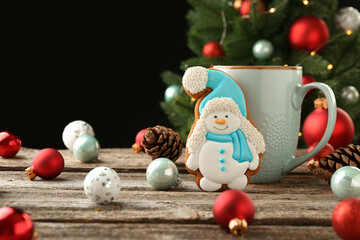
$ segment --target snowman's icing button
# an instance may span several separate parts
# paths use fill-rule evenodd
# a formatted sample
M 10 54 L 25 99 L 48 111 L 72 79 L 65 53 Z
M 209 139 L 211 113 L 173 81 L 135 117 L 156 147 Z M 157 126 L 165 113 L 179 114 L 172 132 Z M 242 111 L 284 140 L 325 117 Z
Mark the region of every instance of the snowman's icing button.
M 220 168 L 221 171 L 225 171 L 226 169 L 227 168 L 223 165 L 221 165 Z
M 225 148 L 220 148 L 219 151 L 220 154 L 224 154 L 225 152 Z
M 222 157 L 222 158 L 219 159 L 220 163 L 225 163 L 225 161 L 226 159 Z

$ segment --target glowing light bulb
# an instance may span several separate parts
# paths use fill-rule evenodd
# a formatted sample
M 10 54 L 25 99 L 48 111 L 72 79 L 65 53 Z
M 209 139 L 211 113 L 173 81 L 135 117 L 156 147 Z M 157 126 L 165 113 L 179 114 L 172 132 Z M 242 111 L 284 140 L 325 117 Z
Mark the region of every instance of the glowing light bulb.
M 309 4 L 309 1 L 307 0 L 303 0 L 303 3 L 305 6 Z
M 274 13 L 276 10 L 276 8 L 270 8 L 269 11 L 269 13 Z
M 314 51 L 313 51 L 309 53 L 311 54 L 309 55 L 313 56 L 317 53 Z
M 233 4 L 233 7 L 237 10 L 239 10 L 241 6 L 242 0 L 235 0 Z
M 333 65 L 332 64 L 328 64 L 330 65 L 327 65 L 327 69 L 329 70 L 333 69 Z
M 352 33 L 352 30 L 346 30 L 346 34 L 349 35 L 353 34 Z

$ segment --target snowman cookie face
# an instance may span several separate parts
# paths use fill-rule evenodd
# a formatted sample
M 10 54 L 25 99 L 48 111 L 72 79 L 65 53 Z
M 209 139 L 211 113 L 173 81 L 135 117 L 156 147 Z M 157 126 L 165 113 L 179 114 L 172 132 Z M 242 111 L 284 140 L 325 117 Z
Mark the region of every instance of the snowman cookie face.
M 265 150 L 265 144 L 263 136 L 252 122 L 249 116 L 244 94 L 236 82 L 227 74 L 217 70 L 207 69 L 200 67 L 191 67 L 185 73 L 183 79 L 183 86 L 188 95 L 199 100 L 196 105 L 195 110 L 195 120 L 188 136 L 186 147 L 185 165 L 188 171 L 196 176 L 195 181 L 200 188 L 205 191 L 220 191 L 228 189 L 244 189 L 248 183 L 250 176 L 256 174 L 260 168 L 260 160 Z
M 205 123 L 206 130 L 213 133 L 218 134 L 229 134 L 235 131 L 239 128 L 241 119 L 235 115 L 235 114 L 231 112 L 221 111 L 217 111 L 209 115 L 204 119 Z

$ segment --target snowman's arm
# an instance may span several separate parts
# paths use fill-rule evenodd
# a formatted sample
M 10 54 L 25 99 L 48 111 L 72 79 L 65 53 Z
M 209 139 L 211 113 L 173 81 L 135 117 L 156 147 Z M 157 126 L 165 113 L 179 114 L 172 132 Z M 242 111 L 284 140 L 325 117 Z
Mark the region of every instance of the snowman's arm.
M 247 141 L 248 145 L 250 151 L 252 156 L 252 160 L 249 165 L 249 169 L 252 170 L 256 170 L 258 168 L 259 164 L 259 155 L 258 155 L 256 150 L 252 143 L 249 141 Z
M 191 153 L 187 159 L 186 164 L 186 165 L 190 170 L 195 171 L 199 168 L 198 157 L 198 152 L 193 152 L 195 153 Z

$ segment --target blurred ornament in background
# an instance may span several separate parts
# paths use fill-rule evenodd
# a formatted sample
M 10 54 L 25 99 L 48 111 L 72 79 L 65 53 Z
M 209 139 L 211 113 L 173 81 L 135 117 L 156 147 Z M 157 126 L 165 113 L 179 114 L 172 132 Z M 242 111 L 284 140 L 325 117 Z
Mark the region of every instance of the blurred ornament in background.
M 274 49 L 273 45 L 270 41 L 262 39 L 260 40 L 259 40 L 253 45 L 252 52 L 255 58 L 260 59 L 260 60 L 269 58 L 273 53 Z
M 77 138 L 73 145 L 73 153 L 76 159 L 77 159 L 82 162 L 87 163 L 91 162 L 96 159 L 97 159 L 100 152 L 100 145 L 98 141 L 95 137 L 87 135 L 84 135 Z
M 225 56 L 224 51 L 220 43 L 215 41 L 213 41 L 205 44 L 202 51 L 205 58 L 221 58 Z
M 252 5 L 253 0 L 242 0 L 240 6 L 239 11 L 241 16 L 245 17 L 249 17 L 250 12 L 251 8 L 251 3 Z M 263 0 L 258 0 L 257 3 L 258 5 L 256 9 L 259 13 L 263 13 L 266 9 L 266 5 Z
M 93 136 L 94 138 L 95 134 L 94 131 L 91 125 L 84 121 L 80 120 L 77 120 L 70 123 L 65 127 L 63 132 L 62 134 L 62 138 L 65 146 L 71 151 L 73 150 L 73 145 L 76 139 L 81 136 L 86 135 Z
M 352 7 L 344 7 L 346 8 L 341 8 L 338 12 L 335 17 L 335 24 L 338 29 L 344 31 L 349 31 L 353 32 L 358 30 L 360 26 L 360 14 L 358 10 Z
M 145 134 L 147 130 L 146 128 L 141 130 L 137 133 L 137 134 L 135 138 L 135 142 L 132 146 L 132 150 L 133 149 L 135 153 L 140 153 L 138 152 L 144 151 L 144 147 L 141 144 L 142 140 L 143 142 L 144 134 Z
M 165 101 L 168 102 L 175 101 L 178 96 L 180 95 L 182 88 L 178 85 L 170 85 L 165 91 L 164 97 L 165 95 Z
M 0 240 L 32 240 L 36 239 L 36 233 L 34 230 L 34 226 L 32 221 L 29 215 L 20 209 L 11 207 L 0 207 Z
M 168 190 L 174 186 L 176 186 L 180 184 L 181 183 L 181 179 L 180 179 L 178 174 L 178 170 L 174 162 L 166 158 L 160 158 L 153 160 L 148 166 L 146 172 L 146 178 L 148 183 L 154 188 L 158 190 Z
M 17 136 L 12 133 L 7 131 L 2 131 L 4 132 L 0 132 L 0 156 L 4 158 L 10 158 L 15 156 L 19 151 L 21 147 L 21 141 Z
M 329 38 L 329 31 L 327 26 L 325 22 L 320 18 L 313 16 L 308 15 L 299 18 L 292 24 L 288 32 L 288 38 L 290 45 L 293 49 L 311 51 L 316 50 L 317 53 L 321 51 L 326 45 Z
M 345 86 L 341 91 L 341 97 L 345 102 L 353 104 L 357 103 L 359 100 L 359 93 L 357 89 L 353 86 Z
M 116 172 L 112 169 L 107 167 L 96 167 L 89 172 L 86 176 L 84 182 L 84 190 L 87 197 L 94 202 L 98 204 L 106 204 L 111 202 L 117 198 L 120 192 L 121 188 L 121 182 L 120 178 Z
M 303 75 L 302 80 L 302 85 L 308 84 L 313 82 L 317 82 L 316 81 L 311 75 L 305 75 L 307 74 Z M 314 89 L 313 87 L 312 89 L 311 89 L 307 92 L 306 97 L 310 96 L 313 93 Z
M 334 194 L 341 200 L 350 197 L 359 197 L 360 195 L 360 172 L 359 168 L 351 166 L 345 166 L 336 170 L 333 175 L 332 174 L 330 185 L 331 183 L 331 189 Z

